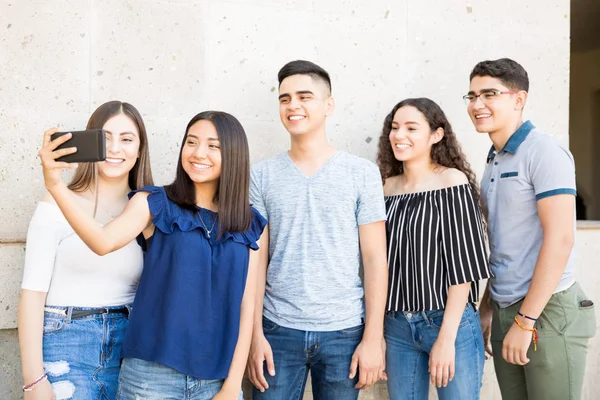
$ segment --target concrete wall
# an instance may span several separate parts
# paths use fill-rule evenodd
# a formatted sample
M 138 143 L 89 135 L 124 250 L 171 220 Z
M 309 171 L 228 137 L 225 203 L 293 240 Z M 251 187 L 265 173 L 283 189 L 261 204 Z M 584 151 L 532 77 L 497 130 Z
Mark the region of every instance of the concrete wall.
M 520 61 L 531 74 L 531 93 L 526 116 L 567 142 L 568 138 L 569 0 L 533 0 L 526 2 L 410 0 L 333 0 L 323 1 L 263 0 L 197 1 L 87 0 L 27 1 L 0 0 L 0 189 L 0 330 L 0 399 L 18 398 L 20 377 L 16 346 L 16 307 L 22 268 L 25 232 L 35 204 L 43 192 L 39 164 L 35 157 L 45 128 L 55 126 L 66 129 L 82 128 L 93 109 L 107 100 L 120 99 L 133 103 L 143 113 L 151 138 L 151 154 L 157 183 L 167 183 L 173 176 L 179 143 L 188 120 L 200 110 L 223 109 L 239 117 L 249 134 L 253 162 L 275 154 L 288 147 L 288 136 L 278 120 L 276 72 L 288 60 L 304 58 L 316 61 L 331 72 L 337 109 L 329 121 L 329 135 L 335 146 L 373 160 L 383 118 L 395 103 L 406 97 L 427 96 L 439 102 L 449 116 L 475 170 L 481 173 L 489 145 L 487 136 L 475 134 L 460 97 L 467 91 L 469 71 L 478 60 L 508 56 Z M 590 270 L 586 285 L 592 293 L 600 290 L 593 262 L 599 257 L 587 257 L 580 270 Z M 493 373 L 486 374 L 485 399 L 493 399 Z M 381 398 L 385 391 L 380 386 L 362 397 Z M 583 255 L 595 251 L 591 240 L 583 245 Z M 593 364 L 588 377 L 600 373 L 600 366 Z M 598 383 L 589 379 L 588 389 L 599 391 Z
M 600 106 L 594 104 L 594 97 L 596 93 L 600 93 L 600 48 L 592 51 L 573 53 L 571 55 L 570 111 L 569 129 L 570 137 L 570 146 L 576 161 L 578 188 L 580 194 L 586 202 L 588 219 L 600 220 L 600 164 L 597 160 L 597 156 L 600 151 L 600 118 L 597 114 L 600 110 L 595 108 Z M 596 120 L 593 119 L 596 113 Z

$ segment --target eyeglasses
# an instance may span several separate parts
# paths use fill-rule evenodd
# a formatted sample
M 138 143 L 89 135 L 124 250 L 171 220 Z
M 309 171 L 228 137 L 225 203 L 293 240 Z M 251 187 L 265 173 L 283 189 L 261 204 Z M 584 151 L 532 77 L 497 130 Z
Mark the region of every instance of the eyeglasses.
M 483 103 L 486 104 L 493 102 L 499 95 L 506 94 L 515 94 L 519 91 L 508 91 L 490 90 L 488 91 L 483 91 L 478 95 L 472 94 L 468 94 L 463 97 L 466 105 L 473 103 L 480 97 Z

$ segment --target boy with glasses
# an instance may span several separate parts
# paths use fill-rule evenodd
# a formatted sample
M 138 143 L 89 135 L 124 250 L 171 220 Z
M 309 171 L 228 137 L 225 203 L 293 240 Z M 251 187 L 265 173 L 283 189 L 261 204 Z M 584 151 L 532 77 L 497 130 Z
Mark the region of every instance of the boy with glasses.
M 383 323 L 387 290 L 387 261 L 386 256 L 385 209 L 381 177 L 376 166 L 371 162 L 333 148 L 326 138 L 326 119 L 334 110 L 329 73 L 310 61 L 292 61 L 279 70 L 279 109 L 281 121 L 290 135 L 291 150 L 253 166 L 250 192 L 251 202 L 268 220 L 269 260 L 264 259 L 260 264 L 254 331 L 248 364 L 248 376 L 255 386 L 252 398 L 283 400 L 302 398 L 308 373 L 311 373 L 313 398 L 325 400 L 349 400 L 357 398 L 359 390 L 375 383 L 383 374 L 384 361 L 383 336 Z M 361 277 L 361 265 L 364 272 L 364 291 Z
M 575 169 L 572 154 L 556 140 L 535 127 L 530 121 L 523 122 L 522 114 L 528 96 L 529 82 L 527 72 L 515 60 L 505 59 L 479 62 L 471 72 L 469 93 L 464 97 L 469 115 L 477 131 L 488 134 L 493 144 L 489 152 L 481 186 L 483 208 L 487 218 L 490 247 L 490 262 L 493 274 L 482 300 L 480 314 L 486 347 L 492 355 L 503 399 L 580 399 L 582 390 L 588 342 L 596 328 L 593 304 L 575 281 L 575 262 L 573 250 L 575 231 Z

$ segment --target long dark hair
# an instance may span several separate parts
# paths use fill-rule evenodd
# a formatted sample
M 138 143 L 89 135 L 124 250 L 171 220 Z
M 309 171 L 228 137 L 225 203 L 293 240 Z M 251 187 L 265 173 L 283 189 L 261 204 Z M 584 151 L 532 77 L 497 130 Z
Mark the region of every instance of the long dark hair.
M 147 134 L 144 122 L 138 110 L 132 105 L 128 103 L 119 101 L 110 101 L 103 104 L 96 109 L 91 116 L 85 129 L 89 130 L 102 129 L 106 122 L 116 115 L 123 114 L 129 117 L 136 126 L 140 137 L 139 157 L 133 167 L 129 172 L 128 182 L 131 190 L 138 189 L 148 185 L 153 185 L 153 181 L 151 169 Z M 74 174 L 68 188 L 76 192 L 83 192 L 90 188 L 90 187 L 95 180 L 98 172 L 96 163 L 80 163 Z M 97 187 L 93 189 L 97 192 Z
M 427 98 L 410 98 L 399 102 L 385 118 L 381 135 L 379 139 L 377 161 L 383 180 L 403 173 L 403 162 L 396 159 L 393 152 L 389 138 L 395 113 L 404 106 L 412 106 L 422 113 L 432 132 L 442 127 L 444 131 L 443 138 L 432 146 L 430 155 L 433 163 L 444 167 L 457 169 L 466 175 L 476 200 L 479 204 L 480 196 L 476 176 L 468 163 L 449 121 L 441 108 L 433 101 Z
M 196 191 L 194 183 L 183 168 L 182 159 L 182 153 L 189 129 L 198 121 L 205 120 L 212 122 L 216 129 L 219 138 L 221 154 L 221 174 L 213 201 L 218 204 L 218 217 L 219 221 L 218 236 L 226 232 L 243 232 L 249 229 L 252 217 L 249 201 L 250 169 L 250 161 L 248 141 L 244 130 L 240 122 L 233 116 L 227 113 L 218 111 L 206 111 L 198 114 L 191 119 L 186 128 L 180 151 L 175 180 L 165 188 L 168 198 L 183 207 L 196 210 Z

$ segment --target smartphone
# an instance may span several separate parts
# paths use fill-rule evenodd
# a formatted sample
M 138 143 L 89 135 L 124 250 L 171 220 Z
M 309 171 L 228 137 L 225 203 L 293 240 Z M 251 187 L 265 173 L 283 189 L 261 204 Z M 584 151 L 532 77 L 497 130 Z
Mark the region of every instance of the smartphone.
M 71 139 L 57 147 L 57 149 L 76 147 L 78 152 L 57 158 L 56 160 L 59 161 L 71 163 L 84 162 L 93 162 L 104 161 L 106 157 L 106 132 L 101 129 L 95 130 L 57 132 L 50 136 L 52 141 L 68 133 L 72 134 Z

